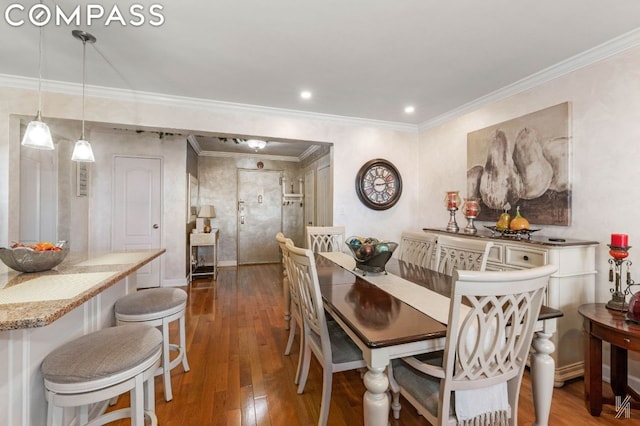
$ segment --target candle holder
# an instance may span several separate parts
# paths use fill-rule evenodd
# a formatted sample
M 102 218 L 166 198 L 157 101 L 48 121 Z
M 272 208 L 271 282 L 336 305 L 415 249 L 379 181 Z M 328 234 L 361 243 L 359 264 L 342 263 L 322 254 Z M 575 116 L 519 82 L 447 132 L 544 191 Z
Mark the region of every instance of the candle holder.
M 620 311 L 628 311 L 628 305 L 626 302 L 626 296 L 631 293 L 630 287 L 637 284 L 631 279 L 631 268 L 632 262 L 626 259 L 629 255 L 628 251 L 632 246 L 627 246 L 621 247 L 608 244 L 607 246 L 610 248 L 609 253 L 611 257 L 608 261 L 610 265 L 609 272 L 609 282 L 614 282 L 614 288 L 610 289 L 612 296 L 611 300 L 605 305 L 609 309 Z M 622 290 L 622 278 L 623 272 L 626 277 L 625 288 Z
M 456 217 L 455 217 L 458 207 L 462 203 L 459 195 L 459 191 L 447 191 L 444 201 L 446 207 L 450 214 L 450 218 L 446 228 L 446 231 L 455 233 L 459 231 L 459 227 L 456 221 Z
M 477 230 L 474 224 L 476 218 L 480 212 L 479 200 L 475 198 L 466 198 L 464 204 L 463 211 L 467 220 L 467 224 L 464 229 L 464 233 L 469 234 L 476 234 Z

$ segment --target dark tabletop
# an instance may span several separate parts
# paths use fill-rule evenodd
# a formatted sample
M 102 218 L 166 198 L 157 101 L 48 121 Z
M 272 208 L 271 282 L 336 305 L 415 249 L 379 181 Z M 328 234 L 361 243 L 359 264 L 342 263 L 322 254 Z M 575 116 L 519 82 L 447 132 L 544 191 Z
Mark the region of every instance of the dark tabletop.
M 343 268 L 321 255 L 316 254 L 316 263 L 322 296 L 329 309 L 350 327 L 368 347 L 374 348 L 443 337 L 446 335 L 446 326 L 372 284 L 353 272 Z M 452 277 L 392 258 L 386 265 L 387 272 L 401 277 L 423 287 L 448 297 L 450 296 Z M 563 312 L 543 306 L 539 318 L 543 320 L 562 316 Z

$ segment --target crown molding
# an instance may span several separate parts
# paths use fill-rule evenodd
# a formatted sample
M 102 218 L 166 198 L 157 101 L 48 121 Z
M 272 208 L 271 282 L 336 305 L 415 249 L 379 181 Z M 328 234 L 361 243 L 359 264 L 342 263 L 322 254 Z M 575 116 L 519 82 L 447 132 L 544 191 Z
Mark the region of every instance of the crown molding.
M 399 131 L 417 133 L 419 127 L 415 124 L 377 120 L 295 110 L 204 99 L 178 96 L 156 93 L 92 85 L 86 85 L 86 90 L 88 95 L 101 98 L 140 103 L 146 103 L 174 107 L 181 107 L 222 112 L 240 112 L 273 115 L 313 120 L 329 121 L 340 124 L 381 128 Z M 42 80 L 42 91 L 73 95 L 82 95 L 82 84 L 50 80 Z M 35 90 L 39 81 L 35 78 L 4 74 L 0 74 L 0 86 L 30 90 Z
M 434 118 L 423 122 L 418 125 L 419 132 L 436 127 L 456 118 L 490 104 L 536 87 L 544 83 L 565 75 L 582 68 L 604 60 L 628 50 L 638 47 L 640 43 L 640 28 L 631 31 L 597 46 L 542 70 L 518 81 L 458 107 Z
M 241 153 L 233 152 L 211 151 L 201 151 L 197 154 L 200 156 L 207 157 L 234 158 L 241 158 L 245 159 L 248 157 L 254 157 L 263 160 L 281 161 L 294 162 L 300 162 L 299 157 L 289 156 L 268 155 L 264 155 L 257 153 Z

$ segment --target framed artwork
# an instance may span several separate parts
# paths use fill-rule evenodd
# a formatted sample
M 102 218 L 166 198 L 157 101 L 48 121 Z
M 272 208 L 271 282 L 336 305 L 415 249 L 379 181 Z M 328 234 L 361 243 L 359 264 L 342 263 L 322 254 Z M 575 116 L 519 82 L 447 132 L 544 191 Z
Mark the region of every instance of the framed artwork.
M 477 220 L 486 221 L 497 221 L 506 205 L 510 206 L 512 216 L 519 205 L 521 214 L 533 224 L 566 226 L 570 225 L 571 198 L 570 165 L 570 103 L 566 102 L 467 134 L 467 196 L 480 199 L 481 210 Z
M 88 196 L 89 178 L 89 163 L 85 162 L 76 162 L 76 196 L 80 197 L 84 197 Z
M 187 223 L 191 223 L 195 221 L 197 215 L 198 197 L 199 185 L 198 181 L 196 177 L 189 173 L 188 175 L 187 194 Z

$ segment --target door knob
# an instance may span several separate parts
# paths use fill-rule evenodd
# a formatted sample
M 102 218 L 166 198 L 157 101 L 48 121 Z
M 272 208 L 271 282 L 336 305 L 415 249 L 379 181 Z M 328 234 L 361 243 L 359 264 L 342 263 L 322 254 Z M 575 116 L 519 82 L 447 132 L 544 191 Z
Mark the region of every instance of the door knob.
M 159 227 L 159 225 L 158 224 L 154 224 L 153 227 L 153 229 L 158 229 Z

